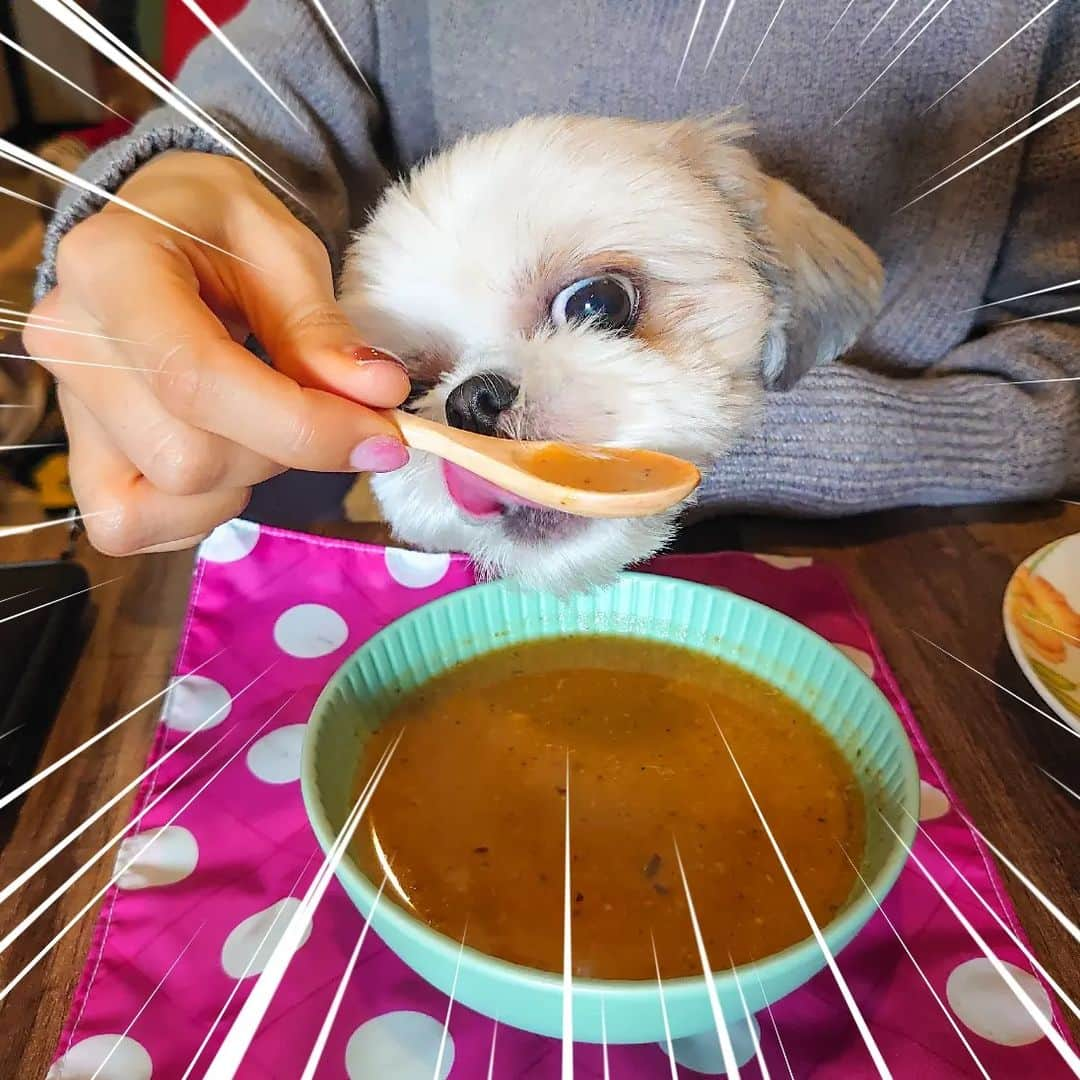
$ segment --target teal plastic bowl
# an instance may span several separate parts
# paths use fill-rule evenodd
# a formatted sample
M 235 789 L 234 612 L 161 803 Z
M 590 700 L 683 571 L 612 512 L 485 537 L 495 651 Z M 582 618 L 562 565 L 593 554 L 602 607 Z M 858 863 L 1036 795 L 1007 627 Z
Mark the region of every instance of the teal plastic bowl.
M 914 839 L 919 787 L 916 761 L 900 722 L 881 692 L 850 660 L 819 636 L 775 611 L 726 591 L 662 577 L 626 573 L 612 588 L 564 599 L 493 583 L 454 593 L 407 615 L 372 638 L 345 663 L 320 695 L 308 724 L 303 755 L 301 790 L 317 840 L 327 852 L 342 828 L 355 799 L 354 781 L 363 741 L 401 697 L 439 673 L 474 656 L 526 640 L 572 635 L 625 635 L 683 645 L 730 662 L 783 689 L 829 730 L 859 778 L 867 807 L 866 849 L 861 872 L 878 900 L 883 900 L 903 868 L 907 851 L 883 823 L 879 811 L 908 845 Z M 562 1031 L 563 990 L 561 975 L 528 969 L 464 947 L 455 998 L 480 1013 L 524 1030 L 556 1038 Z M 657 982 L 573 980 L 573 1034 L 576 1041 L 601 1042 L 602 1009 L 609 1043 L 645 1043 L 664 1039 L 664 1027 Z M 416 973 L 447 994 L 454 979 L 461 943 L 430 929 L 385 893 L 371 925 L 387 945 Z M 825 966 L 824 956 L 808 930 L 806 939 L 781 952 L 737 969 L 749 1009 L 756 1011 L 796 990 Z M 664 981 L 664 993 L 673 1039 L 686 1038 L 715 1029 L 705 982 L 701 976 Z M 875 901 L 858 882 L 844 905 L 822 931 L 834 954 L 845 947 L 876 911 Z M 337 872 L 345 890 L 365 916 L 371 912 L 377 889 L 347 854 Z M 722 1011 L 733 1023 L 744 1016 L 733 973 L 724 969 L 713 976 Z

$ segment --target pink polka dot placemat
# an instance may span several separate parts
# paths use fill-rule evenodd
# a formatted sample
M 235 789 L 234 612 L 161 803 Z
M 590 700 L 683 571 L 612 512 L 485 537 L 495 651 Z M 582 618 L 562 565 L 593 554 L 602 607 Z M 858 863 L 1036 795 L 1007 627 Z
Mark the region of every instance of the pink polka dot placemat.
M 124 871 L 107 894 L 50 1077 L 55 1080 L 177 1080 L 202 1077 L 322 859 L 303 811 L 298 776 L 303 726 L 322 687 L 344 660 L 373 633 L 416 606 L 474 582 L 468 563 L 461 559 L 362 546 L 233 522 L 219 529 L 202 546 L 176 670 L 187 677 L 167 697 L 161 726 L 117 866 Z M 841 968 L 890 1069 L 896 1077 L 1056 1077 L 1070 1074 L 1056 1051 L 922 873 L 910 864 L 879 914 L 840 956 Z M 660 558 L 650 571 L 729 588 L 786 613 L 834 642 L 873 677 L 903 718 L 919 759 L 924 830 L 914 849 L 939 884 L 1039 1007 L 1068 1038 L 989 856 L 965 822 L 862 615 L 833 571 L 808 559 L 725 554 Z M 434 1080 L 448 1000 L 413 974 L 373 935 L 367 936 L 315 1075 L 328 1080 Z M 298 1080 L 361 931 L 362 919 L 335 880 L 318 909 L 237 1075 L 245 1080 Z M 752 1035 L 758 1034 L 771 1077 L 858 1079 L 878 1075 L 831 975 L 827 971 L 732 1035 L 745 1078 L 757 1078 Z M 493 1078 L 552 1080 L 561 1074 L 558 1042 L 505 1029 L 457 1004 L 451 1011 L 440 1073 L 442 1080 L 481 1080 L 488 1075 L 494 1038 Z M 613 1080 L 663 1080 L 671 1075 L 666 1053 L 655 1045 L 610 1048 L 608 1067 Z M 721 1074 L 714 1038 L 679 1048 L 681 1078 Z M 601 1048 L 580 1045 L 575 1060 L 578 1080 L 605 1076 Z

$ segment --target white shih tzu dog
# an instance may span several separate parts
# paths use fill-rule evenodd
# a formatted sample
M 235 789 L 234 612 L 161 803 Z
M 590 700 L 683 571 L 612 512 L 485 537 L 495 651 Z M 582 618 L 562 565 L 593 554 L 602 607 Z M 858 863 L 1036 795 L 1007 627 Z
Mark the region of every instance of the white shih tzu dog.
M 754 422 L 766 386 L 787 387 L 812 365 L 834 359 L 851 346 L 878 309 L 882 276 L 879 260 L 853 234 L 785 183 L 765 175 L 736 140 L 745 132 L 724 122 L 650 123 L 598 118 L 526 118 L 512 127 L 464 140 L 389 190 L 349 248 L 340 287 L 341 303 L 367 341 L 397 353 L 408 366 L 415 390 L 408 407 L 428 418 L 487 435 L 654 449 L 682 457 L 705 469 Z M 513 577 L 528 586 L 563 591 L 606 582 L 621 568 L 655 554 L 672 538 L 679 511 L 641 520 L 590 520 L 526 505 L 458 468 L 416 451 L 409 465 L 374 481 L 375 494 L 397 538 L 418 548 L 468 552 L 485 574 Z

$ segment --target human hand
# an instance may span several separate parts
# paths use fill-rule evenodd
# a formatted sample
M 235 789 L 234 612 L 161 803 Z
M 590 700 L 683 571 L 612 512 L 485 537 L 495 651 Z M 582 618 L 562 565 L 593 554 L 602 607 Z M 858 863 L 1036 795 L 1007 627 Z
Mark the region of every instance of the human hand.
M 362 342 L 335 302 L 329 258 L 321 242 L 266 190 L 247 166 L 229 157 L 174 150 L 156 158 L 133 174 L 118 193 L 127 201 L 206 242 L 199 242 L 113 204 L 76 226 L 58 245 L 57 287 L 37 305 L 23 336 L 27 351 L 56 377 L 69 438 L 71 482 L 91 543 L 111 556 L 190 547 L 245 508 L 253 485 L 289 468 L 316 471 L 388 471 L 404 465 L 408 455 L 393 424 L 375 410 L 397 406 L 408 396 L 409 380 L 401 363 Z M 241 344 L 254 333 L 273 365 L 263 364 Z

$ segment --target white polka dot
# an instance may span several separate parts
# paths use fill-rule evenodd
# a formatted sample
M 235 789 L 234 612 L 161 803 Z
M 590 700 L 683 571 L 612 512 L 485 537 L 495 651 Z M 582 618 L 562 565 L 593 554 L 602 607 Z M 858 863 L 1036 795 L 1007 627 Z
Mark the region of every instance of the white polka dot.
M 940 790 L 924 781 L 920 781 L 920 798 L 919 821 L 930 821 L 940 819 L 950 812 L 950 806 L 946 797 Z
M 676 1062 L 687 1069 L 706 1075 L 726 1075 L 719 1039 L 715 1030 L 704 1034 L 673 1040 L 673 1049 Z M 733 1021 L 728 1023 L 728 1030 L 736 1063 L 740 1068 L 755 1057 L 754 1039 L 760 1037 L 760 1029 L 756 1019 L 752 1018 L 753 1032 L 745 1021 Z M 659 1044 L 666 1057 L 669 1051 L 666 1044 Z
M 1028 1045 L 1042 1039 L 1043 1033 L 1009 986 L 986 958 L 980 957 L 960 964 L 949 976 L 946 986 L 947 1000 L 958 1018 L 974 1033 L 995 1044 L 1013 1047 Z M 1003 965 L 1027 994 L 1038 1010 L 1048 1019 L 1052 1018 L 1051 1005 L 1045 989 L 1033 975 L 1009 963 Z
M 251 746 L 246 757 L 247 766 L 256 778 L 270 784 L 286 784 L 298 780 L 301 773 L 301 754 L 306 724 L 294 724 L 281 727 L 262 737 Z
M 117 1034 L 103 1034 L 87 1038 L 71 1047 L 49 1070 L 47 1080 L 147 1080 L 151 1080 L 153 1070 L 151 1058 L 145 1048 L 132 1038 Z
M 235 979 L 255 976 L 262 972 L 276 946 L 281 939 L 286 927 L 300 905 L 300 900 L 288 897 L 242 920 L 229 934 L 222 948 L 221 957 L 222 968 L 229 977 Z M 312 932 L 310 919 L 305 927 L 297 949 L 303 947 Z
M 220 684 L 199 674 L 175 679 L 166 699 L 161 720 L 168 726 L 179 731 L 190 732 L 198 728 L 205 730 L 215 727 L 226 719 L 231 709 L 231 694 Z
M 300 604 L 285 611 L 277 620 L 274 627 L 274 639 L 279 648 L 291 656 L 307 659 L 327 656 L 342 647 L 348 636 L 348 627 L 344 619 L 331 608 L 318 604 Z
M 385 552 L 385 560 L 387 571 L 392 579 L 406 588 L 421 589 L 432 587 L 443 579 L 449 570 L 451 559 L 450 554 L 436 554 L 411 551 L 395 548 L 387 548 Z
M 767 554 L 756 554 L 755 557 L 761 561 L 777 568 L 787 570 L 803 568 L 813 565 L 813 558 L 803 556 L 791 556 Z
M 258 524 L 239 519 L 234 519 L 219 526 L 203 541 L 198 550 L 199 557 L 205 561 L 217 563 L 230 563 L 245 558 L 255 547 L 261 534 Z
M 136 890 L 174 884 L 188 877 L 195 869 L 198 863 L 199 851 L 196 839 L 188 829 L 178 826 L 166 826 L 147 830 L 127 838 L 121 843 L 116 860 L 116 870 L 124 870 L 116 882 L 119 889 Z
M 345 1051 L 345 1067 L 349 1080 L 372 1080 L 385 1077 L 397 1080 L 432 1080 L 443 1035 L 443 1023 L 423 1013 L 412 1011 L 396 1011 L 376 1017 L 359 1026 L 350 1038 Z M 448 1032 L 437 1080 L 446 1080 L 452 1068 L 455 1054 L 453 1040 Z
M 872 656 L 863 650 L 856 647 L 842 644 L 835 644 L 836 648 L 856 664 L 862 672 L 872 679 L 875 674 L 875 665 Z

